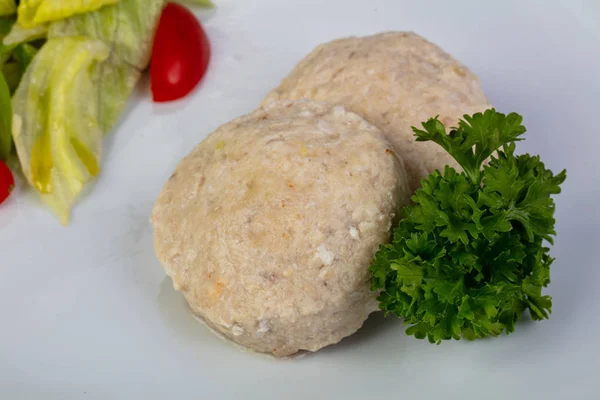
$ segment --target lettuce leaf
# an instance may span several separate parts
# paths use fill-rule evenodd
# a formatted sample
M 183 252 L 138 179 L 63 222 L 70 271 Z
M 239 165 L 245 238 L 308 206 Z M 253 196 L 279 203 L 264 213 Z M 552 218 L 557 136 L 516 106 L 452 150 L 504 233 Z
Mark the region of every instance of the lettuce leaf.
M 31 28 L 26 28 L 22 27 L 19 23 L 15 23 L 9 33 L 4 38 L 2 42 L 4 46 L 14 46 L 23 43 L 31 42 L 36 40 L 46 38 L 48 28 L 47 25 L 42 25 Z
M 25 175 L 30 183 L 65 224 L 69 222 L 71 208 L 85 184 L 99 174 L 102 137 L 114 126 L 142 72 L 149 64 L 154 35 L 165 0 L 122 0 L 117 4 L 48 24 L 47 41 L 31 62 L 13 98 L 13 130 L 14 140 Z
M 15 0 L 0 0 L 0 16 L 3 16 L 15 14 L 17 10 L 17 8 Z
M 3 65 L 1 69 L 8 85 L 11 95 L 12 95 L 18 86 L 28 66 L 38 50 L 38 49 L 28 43 L 24 43 L 11 48 L 10 56 L 10 60 Z
M 80 15 L 51 24 L 48 33 L 49 38 L 56 38 L 82 35 L 95 39 L 101 40 L 108 45 L 111 50 L 109 57 L 104 63 L 98 65 L 96 70 L 98 86 L 97 91 L 99 100 L 99 121 L 105 134 L 109 133 L 118 119 L 140 77 L 142 72 L 149 64 L 154 36 L 165 1 L 161 0 L 122 0 L 118 4 L 89 13 Z
M 98 107 L 98 118 L 104 135 L 109 134 L 118 120 L 120 115 L 124 109 L 133 90 L 137 84 L 141 76 L 140 70 L 127 64 L 123 64 L 115 63 L 111 55 L 106 61 L 96 66 L 94 71 L 97 84 L 95 89 L 99 100 Z
M 0 17 L 0 43 L 3 39 L 5 35 L 6 36 L 11 29 L 16 20 L 14 16 L 2 16 L 4 17 Z
M 9 32 L 10 32 L 15 21 L 15 19 L 10 17 L 0 17 L 0 68 L 10 57 L 11 47 L 3 44 L 4 39 Z
M 176 3 L 187 4 L 196 5 L 207 8 L 211 8 L 214 7 L 214 3 L 210 0 L 175 0 Z
M 9 61 L 11 62 L 7 62 L 2 66 L 1 71 L 4 76 L 7 85 L 9 89 L 9 93 L 12 95 L 16 89 L 21 79 L 23 72 L 20 67 L 18 63 L 14 61 Z
M 0 73 L 0 160 L 6 160 L 10 153 L 12 146 L 12 110 L 10 93 L 8 85 L 1 70 Z
M 94 92 L 94 67 L 109 57 L 109 48 L 103 42 L 82 37 L 50 39 L 34 58 L 13 98 L 13 136 L 24 174 L 31 185 L 41 193 L 42 199 L 53 209 L 62 224 L 68 224 L 72 205 L 85 184 L 99 173 L 102 132 L 97 116 L 98 112 L 97 97 L 88 95 Z
M 54 21 L 65 19 L 77 14 L 86 13 L 97 10 L 104 6 L 115 4 L 121 0 L 25 0 L 21 0 L 18 9 L 18 21 L 20 25 L 26 28 L 31 28 Z
M 110 47 L 113 54 L 113 59 L 118 62 L 123 62 L 142 70 L 148 66 L 150 59 L 154 36 L 165 1 L 161 0 L 123 0 L 112 7 L 105 7 L 95 12 L 79 15 L 54 23 L 50 26 L 48 35 L 50 38 L 82 35 L 105 42 Z

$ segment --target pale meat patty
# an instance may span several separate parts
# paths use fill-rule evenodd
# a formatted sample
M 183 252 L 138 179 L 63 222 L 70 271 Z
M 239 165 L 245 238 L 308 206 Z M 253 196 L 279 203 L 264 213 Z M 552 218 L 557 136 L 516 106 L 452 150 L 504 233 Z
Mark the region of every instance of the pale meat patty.
M 278 87 L 268 94 L 263 103 L 279 99 L 299 99 L 306 98 L 340 104 L 361 116 L 381 129 L 403 160 L 408 173 L 410 185 L 413 191 L 420 187 L 421 179 L 437 169 L 443 171 L 446 164 L 458 168 L 457 163 L 439 146 L 432 142 L 415 142 L 411 126 L 421 126 L 421 122 L 438 115 L 446 127 L 454 126 L 463 115 L 482 111 L 490 107 L 477 77 L 466 67 L 438 47 L 417 34 L 408 32 L 389 32 L 372 36 L 344 38 L 320 45 L 300 62 Z
M 389 240 L 392 224 L 402 206 L 408 203 L 410 194 L 406 173 L 402 163 L 378 128 L 343 107 L 308 101 L 273 103 L 222 126 L 196 147 L 179 165 L 164 187 L 153 209 L 154 244 L 157 255 L 177 290 L 182 292 L 193 311 L 212 327 L 233 341 L 258 351 L 285 357 L 302 350 L 314 351 L 339 341 L 359 329 L 369 314 L 377 309 L 376 294 L 371 291 L 368 267 L 378 246 Z

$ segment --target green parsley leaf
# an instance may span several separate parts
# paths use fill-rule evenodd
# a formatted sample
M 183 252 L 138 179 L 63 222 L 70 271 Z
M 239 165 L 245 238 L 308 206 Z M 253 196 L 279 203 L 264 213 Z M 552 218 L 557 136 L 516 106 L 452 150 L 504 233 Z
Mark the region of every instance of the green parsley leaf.
M 555 234 L 554 203 L 551 195 L 560 193 L 560 186 L 566 177 L 566 170 L 556 175 L 545 167 L 538 156 L 515 155 L 515 144 L 525 132 L 521 116 L 515 113 L 504 115 L 492 109 L 471 116 L 467 115 L 448 133 L 437 117 L 424 122 L 422 130 L 413 127 L 417 140 L 437 142 L 464 168 L 462 174 L 448 166 L 443 173 L 435 171 L 422 181 L 422 186 L 412 198 L 414 205 L 403 209 L 403 217 L 394 231 L 392 243 L 380 247 L 370 268 L 372 276 L 372 289 L 379 291 L 380 308 L 402 317 L 410 326 L 405 333 L 435 343 L 450 339 L 473 339 L 513 332 L 518 320 L 527 309 L 534 320 L 547 319 L 551 310 L 551 298 L 541 292 L 550 282 L 550 266 L 553 262 L 545 243 L 551 243 Z

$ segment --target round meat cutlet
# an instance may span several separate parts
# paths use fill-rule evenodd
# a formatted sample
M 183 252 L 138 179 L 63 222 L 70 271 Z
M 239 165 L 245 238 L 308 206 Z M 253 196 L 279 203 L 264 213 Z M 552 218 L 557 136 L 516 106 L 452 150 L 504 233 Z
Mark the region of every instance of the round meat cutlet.
M 436 169 L 443 171 L 447 164 L 459 169 L 458 165 L 444 149 L 432 142 L 415 142 L 411 126 L 421 127 L 421 122 L 438 115 L 446 127 L 454 126 L 463 115 L 482 111 L 490 107 L 477 77 L 462 64 L 438 47 L 417 34 L 408 32 L 389 32 L 371 36 L 344 38 L 320 45 L 300 62 L 278 87 L 268 94 L 263 104 L 273 100 L 285 99 L 296 100 L 304 98 L 339 104 L 356 113 L 381 129 L 403 160 L 407 171 L 410 185 L 413 191 L 420 187 L 420 180 Z
M 339 341 L 359 329 L 369 314 L 377 309 L 376 293 L 370 290 L 369 266 L 375 250 L 389 239 L 392 223 L 411 195 L 404 166 L 378 128 L 341 106 L 309 101 L 277 101 L 220 127 L 184 158 L 164 187 L 153 209 L 154 244 L 157 255 L 177 289 L 183 293 L 192 310 L 210 326 L 237 343 L 258 351 L 285 357 L 301 350 L 314 351 Z

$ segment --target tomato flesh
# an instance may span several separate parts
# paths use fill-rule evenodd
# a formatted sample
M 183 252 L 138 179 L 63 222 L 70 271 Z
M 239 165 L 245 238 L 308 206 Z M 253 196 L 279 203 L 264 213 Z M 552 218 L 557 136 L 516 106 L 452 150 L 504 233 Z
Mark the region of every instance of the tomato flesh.
M 164 9 L 161 15 L 153 46 L 153 51 L 150 69 L 152 94 L 154 102 L 164 102 L 176 100 L 185 97 L 196 87 L 205 75 L 210 59 L 210 46 L 208 38 L 201 25 L 193 13 L 185 7 L 175 3 L 168 3 Z
M 9 168 L 4 162 L 0 160 L 0 204 L 4 202 L 8 198 L 14 187 L 15 183 L 14 178 Z

